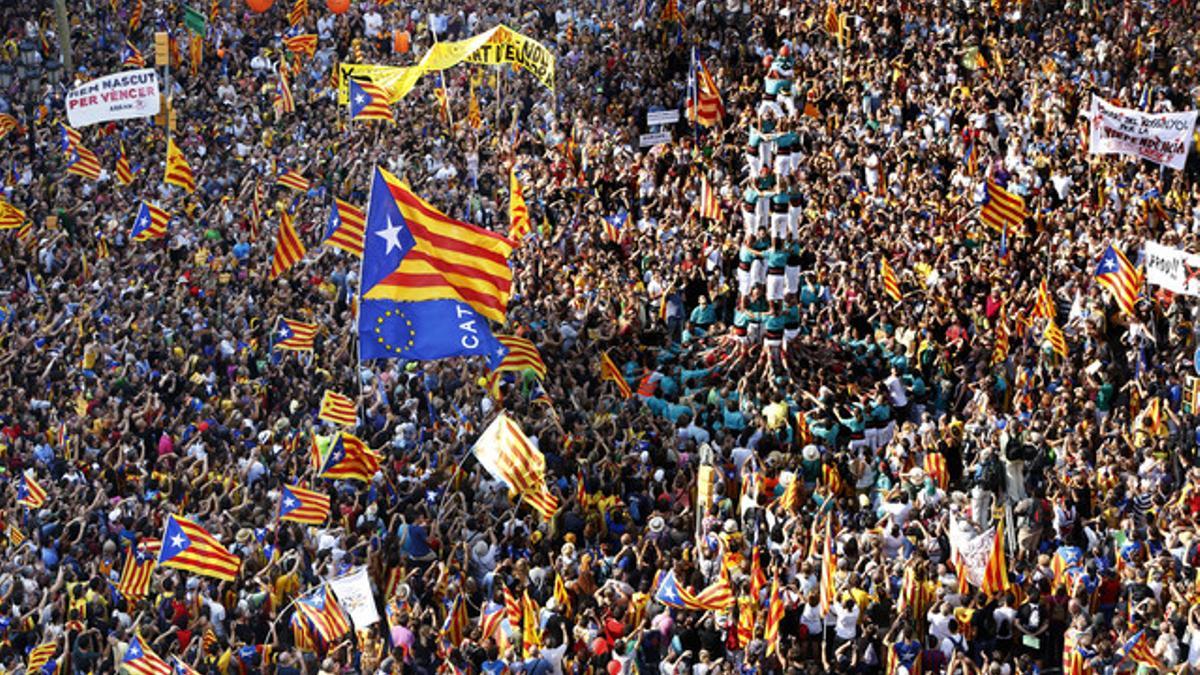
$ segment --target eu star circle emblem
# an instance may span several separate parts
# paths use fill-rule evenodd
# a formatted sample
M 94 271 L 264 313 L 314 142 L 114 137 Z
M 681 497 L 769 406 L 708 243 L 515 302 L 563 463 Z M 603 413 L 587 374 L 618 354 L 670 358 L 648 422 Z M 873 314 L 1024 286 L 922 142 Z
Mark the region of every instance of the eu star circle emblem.
M 399 355 L 414 346 L 415 334 L 412 323 L 401 310 L 388 310 L 376 319 L 374 330 L 377 343 L 381 345 L 388 351 Z

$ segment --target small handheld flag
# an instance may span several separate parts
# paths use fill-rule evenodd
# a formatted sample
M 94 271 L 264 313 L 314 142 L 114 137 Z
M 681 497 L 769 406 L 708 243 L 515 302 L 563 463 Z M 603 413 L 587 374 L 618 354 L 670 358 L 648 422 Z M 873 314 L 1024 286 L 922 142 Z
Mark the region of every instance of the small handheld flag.
M 295 486 L 286 486 L 281 489 L 279 508 L 279 520 L 308 524 L 319 525 L 325 522 L 328 518 L 330 510 L 330 499 L 327 495 Z
M 195 522 L 181 516 L 169 515 L 167 519 L 158 560 L 160 565 L 229 581 L 235 580 L 240 572 L 241 561 L 237 556 L 231 553 L 206 530 Z

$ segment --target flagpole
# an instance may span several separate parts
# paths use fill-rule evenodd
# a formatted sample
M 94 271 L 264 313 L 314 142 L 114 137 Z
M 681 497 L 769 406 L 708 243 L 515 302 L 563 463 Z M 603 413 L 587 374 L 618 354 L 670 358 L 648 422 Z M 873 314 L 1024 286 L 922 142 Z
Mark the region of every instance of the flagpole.
M 445 103 L 447 122 L 452 131 L 453 124 L 452 107 L 450 103 L 450 91 L 446 85 L 446 81 L 444 77 L 444 71 L 439 71 L 439 80 L 445 97 L 446 105 Z M 439 38 L 433 23 L 433 16 L 431 13 L 429 21 L 429 29 L 433 38 L 435 46 L 439 42 Z
M 694 142 L 698 144 L 699 130 L 699 110 L 697 48 L 693 45 L 691 56 L 691 69 L 689 86 L 691 90 L 692 104 L 692 122 L 694 138 Z

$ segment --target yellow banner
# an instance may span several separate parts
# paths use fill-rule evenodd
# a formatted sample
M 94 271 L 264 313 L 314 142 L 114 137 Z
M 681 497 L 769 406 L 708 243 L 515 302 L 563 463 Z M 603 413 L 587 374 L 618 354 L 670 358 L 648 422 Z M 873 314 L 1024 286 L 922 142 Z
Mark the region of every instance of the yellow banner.
M 489 41 L 471 53 L 466 60 L 471 63 L 495 65 L 511 63 L 535 76 L 544 86 L 553 91 L 555 87 L 555 58 L 548 48 L 537 41 L 515 32 L 502 25 L 495 28 Z
M 398 95 L 399 88 L 409 72 L 415 68 L 377 65 L 340 63 L 338 67 L 338 105 L 346 105 L 348 101 L 348 94 L 349 78 L 365 80 L 380 86 L 390 93 L 390 103 L 397 101 L 411 88 L 411 84 Z
M 415 67 L 402 67 L 356 64 L 339 64 L 339 83 L 338 100 L 340 105 L 346 105 L 348 98 L 348 77 L 366 79 L 386 89 L 393 103 L 407 95 L 424 74 L 447 69 L 464 62 L 489 65 L 512 64 L 531 73 L 545 86 L 553 91 L 555 82 L 555 55 L 542 44 L 502 25 L 500 25 L 464 40 L 435 43 Z

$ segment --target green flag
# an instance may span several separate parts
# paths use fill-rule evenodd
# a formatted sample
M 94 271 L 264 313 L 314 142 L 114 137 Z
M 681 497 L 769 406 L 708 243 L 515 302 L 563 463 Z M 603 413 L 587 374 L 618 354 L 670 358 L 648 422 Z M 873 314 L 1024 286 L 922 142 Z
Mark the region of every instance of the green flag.
M 202 36 L 206 34 L 207 26 L 207 18 L 204 13 L 190 6 L 184 5 L 184 16 L 183 23 L 187 28 L 198 36 Z

